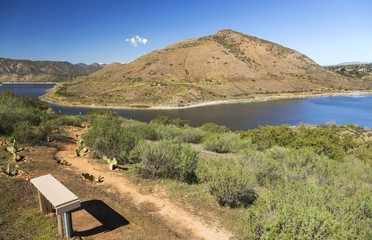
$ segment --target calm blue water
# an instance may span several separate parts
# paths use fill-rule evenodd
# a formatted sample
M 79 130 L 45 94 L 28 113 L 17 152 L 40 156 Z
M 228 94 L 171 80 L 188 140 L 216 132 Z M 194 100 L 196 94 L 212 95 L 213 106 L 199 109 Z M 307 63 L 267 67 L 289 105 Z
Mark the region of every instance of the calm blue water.
M 124 117 L 148 122 L 160 115 L 166 115 L 173 118 L 189 119 L 193 126 L 199 126 L 207 122 L 214 122 L 218 124 L 224 125 L 234 130 L 242 130 L 254 128 L 260 125 L 279 125 L 283 124 L 298 125 L 302 123 L 307 124 L 322 124 L 333 123 L 342 125 L 355 124 L 362 127 L 372 128 L 372 96 L 354 96 L 350 97 L 329 97 L 302 99 L 278 100 L 264 102 L 231 104 L 208 106 L 187 109 L 171 110 L 114 110 Z M 47 90 L 55 85 L 49 84 L 34 85 L 26 84 L 19 84 L 9 85 L 5 84 L 0 87 L 0 92 L 7 90 L 13 91 L 17 94 L 25 96 L 37 97 L 45 94 Z M 51 108 L 57 113 L 64 114 L 85 114 L 93 110 L 92 108 L 78 108 L 66 107 L 50 104 Z
M 46 94 L 48 90 L 49 90 L 55 86 L 55 84 L 2 84 L 4 85 L 0 85 L 0 92 L 3 92 L 8 90 L 13 92 L 18 95 L 22 96 L 26 96 L 36 98 Z

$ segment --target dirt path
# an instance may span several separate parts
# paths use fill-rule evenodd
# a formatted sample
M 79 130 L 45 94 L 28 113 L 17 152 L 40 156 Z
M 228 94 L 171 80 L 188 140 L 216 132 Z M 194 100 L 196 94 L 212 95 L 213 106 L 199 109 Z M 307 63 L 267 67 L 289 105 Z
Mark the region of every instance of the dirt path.
M 117 172 L 113 171 L 109 171 L 107 166 L 98 163 L 94 160 L 90 159 L 87 157 L 76 157 L 75 150 L 77 145 L 72 142 L 69 143 L 62 143 L 61 148 L 56 154 L 56 158 L 60 160 L 65 160 L 71 164 L 68 168 L 77 174 L 86 173 L 86 172 L 96 176 L 100 175 L 104 177 L 104 182 L 99 184 L 110 190 L 131 198 L 131 203 L 125 203 L 128 204 L 132 204 L 139 209 L 144 208 L 144 206 L 151 206 L 153 217 L 159 217 L 166 224 L 168 228 L 180 234 L 178 236 L 184 236 L 188 239 L 230 239 L 234 236 L 225 230 L 218 224 L 214 221 L 213 225 L 207 224 L 198 217 L 177 206 L 167 199 L 154 193 L 144 195 L 137 186 L 125 178 Z M 82 133 L 83 129 L 72 128 L 68 131 L 75 141 Z

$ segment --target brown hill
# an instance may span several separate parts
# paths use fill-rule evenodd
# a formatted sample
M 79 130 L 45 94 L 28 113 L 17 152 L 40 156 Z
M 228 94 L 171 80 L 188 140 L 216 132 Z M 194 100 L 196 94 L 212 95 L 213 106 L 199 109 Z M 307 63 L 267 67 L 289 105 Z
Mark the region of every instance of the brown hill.
M 337 91 L 345 89 L 354 89 L 361 86 L 355 83 L 351 84 L 348 79 L 323 68 L 301 53 L 268 41 L 246 35 L 230 30 L 222 30 L 214 35 L 180 42 L 164 49 L 147 54 L 128 64 L 122 64 L 114 63 L 88 76 L 67 84 L 54 91 L 49 98 L 55 101 L 77 104 L 91 104 L 115 106 L 145 105 L 152 106 L 183 106 L 207 101 L 239 99 L 246 99 L 258 94 L 313 91 Z
M 104 66 L 96 63 L 88 65 L 81 63 L 77 64 L 73 64 L 68 62 L 58 61 L 41 61 L 19 60 L 10 59 L 4 58 L 0 58 L 0 82 L 58 82 L 77 77 L 82 76 L 88 75 L 100 69 Z

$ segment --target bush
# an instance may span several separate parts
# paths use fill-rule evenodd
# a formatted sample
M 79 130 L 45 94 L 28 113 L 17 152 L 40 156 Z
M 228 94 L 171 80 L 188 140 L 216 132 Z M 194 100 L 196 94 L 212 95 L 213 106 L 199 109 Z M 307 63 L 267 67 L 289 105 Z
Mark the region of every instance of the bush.
M 66 115 L 60 115 L 59 114 L 57 122 L 58 121 L 60 125 L 72 126 L 81 127 L 82 125 L 82 118 L 78 116 Z
M 179 127 L 183 127 L 188 126 L 190 125 L 190 121 L 186 119 L 174 118 L 176 119 L 169 118 L 168 116 L 158 115 L 157 118 L 154 119 L 150 122 L 154 124 L 169 125 L 173 125 Z
M 98 110 L 94 110 L 88 113 L 87 115 L 90 116 L 96 116 L 113 117 L 118 116 L 118 113 L 114 111 L 110 110 L 102 109 Z
M 214 134 L 206 138 L 203 143 L 203 147 L 207 150 L 212 151 L 219 153 L 227 153 L 235 151 L 241 149 L 245 145 L 243 141 L 241 141 L 237 135 L 232 133 L 228 133 L 230 134 Z
M 280 162 L 274 161 L 268 157 L 265 153 L 254 150 L 247 150 L 242 154 L 243 158 L 239 161 L 247 168 L 252 169 L 257 182 L 261 186 L 267 186 L 277 182 L 280 177 L 279 166 Z
M 199 181 L 207 184 L 210 192 L 222 206 L 229 206 L 233 208 L 242 206 L 245 207 L 249 206 L 256 200 L 257 196 L 253 188 L 254 181 L 250 172 L 234 159 L 227 158 L 225 159 L 209 159 L 200 161 L 196 172 Z
M 220 125 L 213 123 L 206 123 L 202 125 L 201 128 L 203 131 L 211 133 L 225 133 L 230 132 L 230 129 L 228 127 Z
M 28 98 L 24 97 L 18 97 L 11 92 L 4 92 L 0 94 L 0 134 L 11 135 L 15 129 L 15 125 L 21 122 L 28 122 L 28 126 L 37 126 L 45 115 L 48 108 L 47 104 L 37 99 Z M 21 123 L 24 125 L 26 123 Z
M 280 126 L 264 126 L 266 127 L 259 126 L 258 128 L 250 130 L 241 134 L 242 138 L 250 138 L 254 146 L 259 150 L 263 150 L 271 148 L 274 146 L 289 146 L 295 137 L 295 131 L 287 125 L 282 125 Z
M 130 131 L 126 129 L 121 127 L 121 122 L 115 118 L 111 117 L 105 117 L 98 120 L 94 123 L 92 127 L 83 137 L 85 142 L 87 146 L 91 148 L 97 157 L 102 158 L 104 155 L 109 158 L 115 158 L 121 162 L 128 162 L 129 153 L 135 146 L 138 141 L 137 137 Z
M 301 148 L 308 147 L 318 154 L 327 156 L 333 159 L 339 160 L 341 161 L 346 155 L 346 153 L 351 152 L 355 149 L 357 149 L 360 144 L 349 134 L 343 133 L 344 128 L 331 125 L 312 127 L 302 125 L 295 128 L 291 128 L 286 125 L 275 127 L 271 126 L 261 127 L 241 133 L 241 137 L 250 139 L 254 147 L 258 150 L 265 150 L 277 146 L 300 149 Z
M 59 134 L 62 132 L 61 122 L 59 118 L 55 119 L 48 119 L 46 118 L 40 123 L 38 131 L 38 136 L 39 140 L 49 142 L 51 139 L 52 135 Z
M 35 143 L 37 136 L 33 130 L 31 125 L 30 123 L 26 121 L 21 121 L 23 122 L 17 122 L 14 127 L 14 130 L 12 134 L 12 138 L 15 139 L 16 139 L 17 142 L 22 143 Z
M 305 181 L 309 176 L 313 175 L 317 164 L 329 161 L 329 158 L 318 155 L 309 149 L 290 149 L 276 146 L 263 152 L 255 150 L 247 150 L 240 153 L 240 162 L 246 167 L 253 170 L 256 180 L 260 186 L 270 187 L 271 186 L 281 186 L 289 184 L 290 182 L 301 181 Z
M 205 133 L 201 130 L 197 128 L 185 127 L 180 134 L 180 136 L 179 137 L 181 142 L 187 143 L 191 143 L 198 144 L 201 142 L 205 135 Z
M 368 204 L 367 198 L 367 194 L 360 195 L 353 199 L 348 199 L 336 189 L 331 187 L 318 187 L 306 182 L 294 182 L 287 186 L 271 188 L 262 196 L 257 200 L 253 207 L 247 209 L 247 215 L 245 224 L 246 228 L 246 237 L 253 239 L 369 239 L 371 235 L 371 231 L 369 226 L 370 220 L 367 212 L 371 212 L 371 204 Z
M 165 140 L 169 140 L 180 139 L 182 134 L 182 129 L 178 127 L 170 125 L 166 126 L 162 125 L 155 125 L 155 129 L 160 139 Z
M 152 126 L 146 123 L 139 122 L 135 121 L 127 121 L 122 124 L 122 127 L 128 131 L 132 132 L 137 138 L 138 139 L 144 139 L 154 141 L 159 139 L 158 133 L 156 131 Z
M 197 152 L 187 145 L 182 144 L 172 141 L 161 141 L 160 143 L 142 142 L 143 146 L 139 146 L 136 150 L 141 149 L 141 151 L 137 151 L 137 155 L 140 161 L 140 162 L 137 166 L 137 171 L 143 178 L 168 178 L 175 179 L 189 183 L 196 182 L 195 170 L 198 162 L 198 152 Z

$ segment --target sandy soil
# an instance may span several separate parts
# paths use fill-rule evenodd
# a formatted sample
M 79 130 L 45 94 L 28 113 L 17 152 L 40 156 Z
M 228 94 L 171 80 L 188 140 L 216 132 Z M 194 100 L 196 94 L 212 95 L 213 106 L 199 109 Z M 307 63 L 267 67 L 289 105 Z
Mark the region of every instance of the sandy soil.
M 160 218 L 159 223 L 166 224 L 167 228 L 171 229 L 176 232 L 176 235 L 184 239 L 232 239 L 233 235 L 221 227 L 220 223 L 214 219 L 209 219 L 208 224 L 200 218 L 177 206 L 168 199 L 164 197 L 164 194 L 158 192 L 144 193 L 133 183 L 126 179 L 117 171 L 109 171 L 108 166 L 99 163 L 95 160 L 85 157 L 76 157 L 75 151 L 76 145 L 74 141 L 62 143 L 60 150 L 56 152 L 56 160 L 64 160 L 72 164 L 66 168 L 77 174 L 89 173 L 95 176 L 103 175 L 104 181 L 96 185 L 110 192 L 130 198 L 130 201 L 124 204 L 132 204 L 134 208 L 145 211 L 150 212 L 151 216 L 155 218 Z M 73 213 L 74 225 L 73 227 L 75 231 L 80 232 L 88 231 L 90 229 L 98 228 L 102 223 L 89 214 L 89 209 L 83 209 Z M 77 140 L 85 130 L 77 128 L 70 128 L 69 131 L 72 140 Z M 98 239 L 105 239 L 105 232 L 90 236 Z

